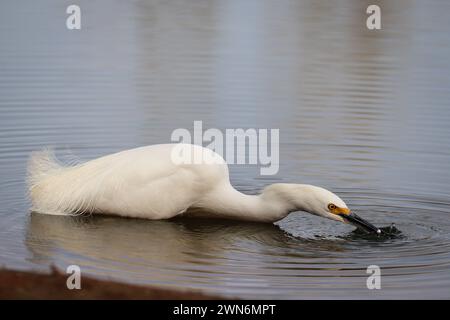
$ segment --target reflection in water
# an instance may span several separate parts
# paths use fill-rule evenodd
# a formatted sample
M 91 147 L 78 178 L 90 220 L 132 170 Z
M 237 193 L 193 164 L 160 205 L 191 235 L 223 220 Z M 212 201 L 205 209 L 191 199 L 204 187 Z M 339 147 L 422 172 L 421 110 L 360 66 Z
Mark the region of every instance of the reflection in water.
M 150 221 L 138 219 L 122 219 L 118 221 L 116 217 L 74 217 L 52 216 L 32 213 L 27 236 L 29 245 L 38 260 L 40 256 L 51 256 L 49 249 L 56 246 L 77 255 L 85 255 L 95 259 L 116 259 L 121 260 L 121 256 L 126 255 L 134 261 L 148 261 L 167 266 L 177 268 L 182 264 L 209 256 L 212 266 L 214 260 L 226 259 L 226 248 L 239 248 L 239 242 L 250 237 L 255 237 L 269 246 L 290 241 L 289 237 L 275 225 L 242 223 L 230 221 L 206 224 L 207 220 L 197 219 L 181 219 L 158 221 Z M 34 246 L 36 240 L 40 241 L 39 246 Z
M 224 293 L 238 281 L 243 281 L 249 287 L 271 287 L 273 280 L 268 275 L 276 277 L 277 272 L 291 273 L 296 271 L 302 273 L 313 271 L 321 264 L 319 260 L 301 265 L 301 259 L 317 258 L 319 251 L 334 252 L 343 250 L 337 241 L 317 241 L 297 239 L 290 236 L 276 225 L 227 221 L 211 221 L 200 219 L 176 219 L 168 221 L 151 221 L 135 219 L 118 219 L 114 217 L 74 217 L 50 216 L 32 213 L 29 222 L 25 244 L 32 253 L 31 262 L 45 264 L 55 263 L 63 267 L 69 264 L 78 264 L 86 271 L 104 276 L 109 275 L 137 282 L 163 284 L 204 288 L 209 289 L 217 287 Z M 245 279 L 250 276 L 257 276 L 258 280 Z
M 64 5 L 53 0 L 34 2 L 3 1 L 0 5 L 0 201 L 0 264 L 20 268 L 46 267 L 52 262 L 63 268 L 68 264 L 79 263 L 85 271 L 101 276 L 108 275 L 129 281 L 200 288 L 243 297 L 328 298 L 394 298 L 449 297 L 450 227 L 449 197 L 450 177 L 450 81 L 449 2 L 444 0 L 413 2 L 408 0 L 376 1 L 382 8 L 382 31 L 370 31 L 365 28 L 365 9 L 370 1 L 326 1 L 252 0 L 163 2 L 154 0 L 135 0 L 130 2 L 80 1 L 84 19 L 80 32 L 65 29 Z M 256 166 L 231 166 L 231 181 L 240 191 L 254 193 L 273 181 L 316 184 L 336 192 L 360 215 L 383 227 L 395 222 L 404 237 L 379 241 L 354 237 L 349 227 L 295 212 L 275 226 L 193 220 L 153 222 L 111 218 L 79 219 L 30 215 L 25 185 L 25 165 L 30 152 L 51 144 L 59 154 L 69 151 L 85 160 L 132 147 L 168 142 L 174 128 L 192 128 L 193 120 L 202 120 L 205 128 L 280 128 L 280 172 L 275 176 L 259 176 Z M 373 263 L 382 266 L 382 291 L 366 290 L 366 268 Z

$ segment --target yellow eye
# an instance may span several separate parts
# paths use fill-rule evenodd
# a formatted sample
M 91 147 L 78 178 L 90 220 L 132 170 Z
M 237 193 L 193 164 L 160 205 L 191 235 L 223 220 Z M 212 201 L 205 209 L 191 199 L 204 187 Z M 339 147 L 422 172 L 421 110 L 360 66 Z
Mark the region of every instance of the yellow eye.
M 335 205 L 331 203 L 328 205 L 328 209 L 331 211 L 335 210 L 337 208 L 336 205 Z

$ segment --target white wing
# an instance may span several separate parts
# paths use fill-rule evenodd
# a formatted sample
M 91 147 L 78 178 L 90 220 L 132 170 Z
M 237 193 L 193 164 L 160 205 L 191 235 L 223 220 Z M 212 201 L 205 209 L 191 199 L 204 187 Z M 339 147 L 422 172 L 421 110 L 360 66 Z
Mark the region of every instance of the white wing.
M 49 151 L 44 151 L 32 154 L 29 165 L 29 188 L 33 206 L 32 210 L 49 214 L 103 213 L 151 219 L 162 219 L 172 217 L 183 212 L 202 198 L 204 194 L 214 189 L 217 184 L 228 180 L 228 169 L 222 158 L 216 154 L 222 161 L 214 164 L 191 164 L 187 163 L 177 164 L 172 160 L 172 151 L 176 144 L 162 144 L 128 150 L 103 157 L 73 166 L 65 166 L 60 164 Z M 198 152 L 212 154 L 211 150 L 189 145 Z

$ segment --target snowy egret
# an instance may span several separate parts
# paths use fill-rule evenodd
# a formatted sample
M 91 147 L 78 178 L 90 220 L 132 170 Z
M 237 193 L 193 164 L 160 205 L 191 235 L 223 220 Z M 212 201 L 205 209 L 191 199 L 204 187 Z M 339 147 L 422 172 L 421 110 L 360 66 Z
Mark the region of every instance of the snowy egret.
M 75 165 L 63 165 L 48 151 L 35 152 L 31 155 L 28 168 L 29 191 L 34 211 L 47 214 L 70 215 L 85 213 L 119 215 L 117 216 L 153 219 L 166 219 L 181 215 L 225 218 L 264 222 L 275 222 L 285 217 L 292 211 L 303 211 L 333 220 L 352 224 L 367 231 L 380 233 L 378 228 L 351 212 L 343 200 L 333 193 L 320 187 L 302 184 L 277 183 L 268 186 L 258 195 L 246 195 L 234 189 L 229 180 L 228 166 L 221 156 L 209 149 L 194 145 L 182 144 L 159 144 L 127 150 Z M 189 159 L 201 159 L 201 161 L 175 161 L 173 152 L 181 146 L 190 152 Z

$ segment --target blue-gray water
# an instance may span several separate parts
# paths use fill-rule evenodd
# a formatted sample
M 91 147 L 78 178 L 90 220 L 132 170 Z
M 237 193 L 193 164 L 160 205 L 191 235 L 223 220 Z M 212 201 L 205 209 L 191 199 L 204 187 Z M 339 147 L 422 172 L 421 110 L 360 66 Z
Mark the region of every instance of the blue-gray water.
M 53 264 L 62 269 L 77 263 L 85 273 L 137 283 L 200 289 L 216 293 L 247 298 L 450 298 L 450 25 L 448 1 L 271 1 L 267 0 L 195 1 L 77 1 L 82 11 L 82 30 L 68 31 L 65 26 L 67 1 L 5 1 L 0 6 L 0 264 L 12 268 L 42 270 Z M 349 236 L 352 227 L 296 212 L 277 225 L 197 220 L 151 221 L 114 218 L 79 219 L 30 214 L 25 182 L 26 163 L 30 152 L 51 145 L 60 154 L 73 154 L 85 160 L 132 147 L 170 142 L 170 135 L 175 128 L 192 129 L 194 120 L 202 120 L 205 128 L 280 128 L 280 172 L 274 176 L 260 176 L 257 166 L 231 166 L 231 182 L 241 191 L 253 193 L 272 182 L 294 182 L 320 185 L 338 193 L 356 213 L 381 226 L 394 222 L 403 233 L 401 238 L 382 241 L 365 240 Z M 382 8 L 382 30 L 370 31 L 365 28 L 365 8 L 374 2 Z M 366 289 L 366 267 L 377 264 L 382 270 L 381 290 Z

